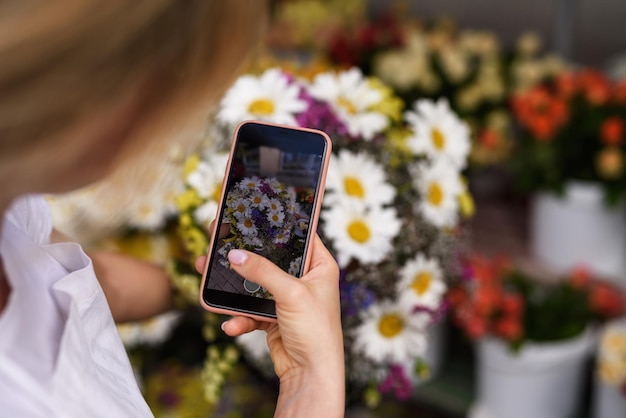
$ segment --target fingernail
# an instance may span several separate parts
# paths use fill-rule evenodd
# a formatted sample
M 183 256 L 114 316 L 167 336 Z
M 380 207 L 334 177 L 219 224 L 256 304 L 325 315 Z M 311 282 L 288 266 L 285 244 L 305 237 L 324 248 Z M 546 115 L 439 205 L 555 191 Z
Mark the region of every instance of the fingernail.
M 225 331 L 225 326 L 226 322 L 222 322 L 220 326 L 220 328 L 223 330 L 221 331 Z
M 247 253 L 245 251 L 234 249 L 235 250 L 231 250 L 228 254 L 228 258 L 231 263 L 236 265 L 240 265 L 244 263 L 248 257 Z

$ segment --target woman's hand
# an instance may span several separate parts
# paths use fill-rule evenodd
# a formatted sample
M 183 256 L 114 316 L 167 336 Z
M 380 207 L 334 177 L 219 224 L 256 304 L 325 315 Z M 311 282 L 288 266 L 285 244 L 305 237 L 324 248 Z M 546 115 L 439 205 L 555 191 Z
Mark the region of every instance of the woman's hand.
M 237 336 L 260 328 L 267 332 L 267 340 L 276 373 L 280 379 L 280 392 L 275 416 L 302 416 L 304 410 L 307 417 L 322 416 L 326 418 L 344 416 L 345 386 L 343 340 L 341 325 L 338 280 L 339 274 L 337 264 L 317 235 L 312 244 L 312 256 L 310 271 L 299 279 L 288 274 L 262 256 L 243 250 L 232 250 L 228 255 L 232 268 L 242 276 L 266 288 L 273 296 L 276 303 L 277 323 L 257 321 L 247 317 L 235 317 L 223 323 L 222 328 L 228 335 Z M 195 266 L 200 270 L 205 265 L 206 257 L 200 257 Z

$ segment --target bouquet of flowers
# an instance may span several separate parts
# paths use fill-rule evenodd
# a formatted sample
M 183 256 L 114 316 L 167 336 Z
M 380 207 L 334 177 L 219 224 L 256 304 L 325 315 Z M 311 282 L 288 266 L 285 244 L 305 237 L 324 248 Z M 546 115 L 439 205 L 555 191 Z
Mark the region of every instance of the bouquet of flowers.
M 597 182 L 603 186 L 608 201 L 613 203 L 624 197 L 626 182 L 626 172 L 624 165 L 624 157 L 626 150 L 625 134 L 626 114 L 626 80 L 614 81 L 599 71 L 587 68 L 574 71 L 564 71 L 529 89 L 519 92 L 512 97 L 511 104 L 519 132 L 512 164 L 518 186 L 524 191 L 546 190 L 561 193 L 568 182 L 574 180 Z
M 494 32 L 460 29 L 450 19 L 439 19 L 429 22 L 421 20 L 402 8 L 390 9 L 359 23 L 356 28 L 352 27 L 337 32 L 329 41 L 326 54 L 330 62 L 340 66 L 359 66 L 365 73 L 378 77 L 390 86 L 407 102 L 426 97 L 435 99 L 445 97 L 454 111 L 472 126 L 473 141 L 470 161 L 473 167 L 483 167 L 501 164 L 508 160 L 512 144 L 510 111 L 507 105 L 508 98 L 511 93 L 535 84 L 540 80 L 563 69 L 566 65 L 554 55 L 540 55 L 541 43 L 538 35 L 528 32 L 519 37 L 516 48 L 509 51 L 503 51 Z
M 472 201 L 460 172 L 466 167 L 470 144 L 468 126 L 450 109 L 446 101 L 418 100 L 409 107 L 378 79 L 365 77 L 359 69 L 323 72 L 308 80 L 276 68 L 271 68 L 261 73 L 242 75 L 226 93 L 217 109 L 207 136 L 212 139 L 186 162 L 184 173 L 186 189 L 176 198 L 180 213 L 178 231 L 186 252 L 184 257 L 171 261 L 170 270 L 174 284 L 193 304 L 197 301 L 199 278 L 193 267 L 194 258 L 206 251 L 209 238 L 207 225 L 215 216 L 232 130 L 243 120 L 253 119 L 320 129 L 328 133 L 334 143 L 318 232 L 336 258 L 341 269 L 340 289 L 346 352 L 348 393 L 353 398 L 368 394 L 376 396 L 382 391 L 393 390 L 398 397 L 409 397 L 413 384 L 424 377 L 427 366 L 422 359 L 428 343 L 427 334 L 430 326 L 441 318 L 445 311 L 444 297 L 448 280 L 459 273 L 458 261 L 463 248 L 463 215 L 471 215 Z M 263 332 L 241 337 L 225 344 L 243 353 L 260 369 L 272 373 Z M 207 385 L 216 390 L 233 361 L 226 360 L 217 344 L 212 344 L 213 353 L 207 360 Z M 218 320 L 208 313 L 205 335 L 211 343 L 217 338 Z M 280 205 L 293 204 L 293 193 L 272 188 L 278 196 L 284 193 Z M 253 197 L 245 197 L 247 204 L 252 204 Z
M 570 277 L 553 282 L 541 281 L 522 272 L 505 259 L 495 259 L 491 260 L 480 257 L 471 257 L 468 261 L 465 278 L 451 288 L 448 297 L 454 323 L 473 341 L 488 335 L 494 336 L 507 342 L 513 350 L 517 350 L 527 342 L 544 342 L 565 340 L 579 335 L 589 326 L 621 315 L 624 311 L 625 303 L 624 296 L 620 290 L 606 282 L 591 278 L 587 271 L 580 269 L 573 272 Z

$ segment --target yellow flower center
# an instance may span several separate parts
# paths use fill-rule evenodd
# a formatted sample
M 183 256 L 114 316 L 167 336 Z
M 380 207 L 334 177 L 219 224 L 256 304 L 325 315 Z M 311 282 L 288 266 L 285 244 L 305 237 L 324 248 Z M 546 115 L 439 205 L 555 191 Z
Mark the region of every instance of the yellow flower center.
M 394 338 L 403 331 L 404 327 L 404 322 L 401 317 L 394 313 L 384 314 L 380 320 L 378 325 L 380 334 L 387 338 Z
M 248 109 L 250 113 L 260 115 L 272 115 L 275 109 L 274 105 L 272 101 L 268 99 L 256 99 L 250 104 Z
M 361 198 L 365 197 L 365 191 L 361 183 L 358 179 L 354 177 L 349 176 L 344 179 L 344 185 L 346 193 L 350 196 Z
M 438 183 L 434 182 L 430 184 L 428 191 L 428 201 L 435 206 L 440 206 L 442 202 L 443 198 L 443 193 L 442 189 L 439 185 Z
M 274 222 L 278 222 L 279 218 L 278 214 L 274 214 L 272 215 L 272 219 Z
M 424 294 L 430 287 L 430 285 L 432 278 L 429 272 L 419 272 L 414 278 L 411 284 L 411 288 L 420 296 Z
M 341 107 L 345 109 L 350 115 L 355 115 L 357 112 L 357 110 L 353 103 L 349 100 L 344 97 L 339 97 L 337 100 L 337 104 Z
M 253 225 L 253 224 L 252 220 L 248 219 L 247 218 L 244 222 L 244 226 L 247 228 L 251 228 Z
M 371 235 L 370 230 L 367 224 L 360 220 L 352 221 L 348 227 L 348 233 L 351 238 L 355 241 L 360 243 L 364 243 L 369 240 Z
M 246 208 L 244 204 L 239 204 L 236 209 L 237 212 L 240 213 L 244 213 Z
M 435 128 L 433 128 L 431 132 L 431 136 L 432 138 L 433 144 L 437 150 L 442 150 L 445 146 L 445 138 L 444 136 L 439 129 Z
M 262 200 L 261 196 L 254 196 L 252 202 L 256 205 L 260 205 L 262 201 Z

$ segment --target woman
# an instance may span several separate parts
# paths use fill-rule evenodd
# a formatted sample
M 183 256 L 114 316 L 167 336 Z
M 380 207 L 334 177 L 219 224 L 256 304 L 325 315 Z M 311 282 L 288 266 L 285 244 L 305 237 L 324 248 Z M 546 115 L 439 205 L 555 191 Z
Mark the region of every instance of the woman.
M 89 258 L 77 244 L 65 242 L 53 233 L 48 208 L 40 193 L 63 193 L 100 179 L 123 162 L 128 164 L 147 142 L 166 138 L 183 127 L 201 123 L 204 113 L 234 78 L 247 53 L 260 38 L 265 21 L 265 3 L 258 0 L 167 0 L 102 2 L 93 0 L 9 1 L 0 3 L 0 210 L 3 220 L 0 226 L 0 410 L 3 416 L 66 417 L 78 416 L 137 417 L 152 415 L 134 380 L 126 355 L 113 322 L 145 318 L 170 308 L 170 286 L 161 268 L 113 253 L 93 253 Z M 337 266 L 318 238 L 313 247 L 312 270 L 298 281 L 262 257 L 237 249 L 228 255 L 238 273 L 270 290 L 277 302 L 278 324 L 270 325 L 242 317 L 230 318 L 221 328 L 232 337 L 260 328 L 267 331 L 272 358 L 281 383 L 275 416 L 343 416 L 344 401 L 343 347 L 339 314 Z

